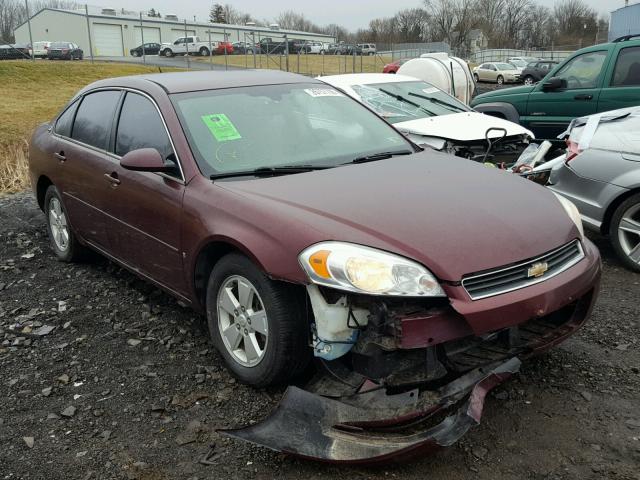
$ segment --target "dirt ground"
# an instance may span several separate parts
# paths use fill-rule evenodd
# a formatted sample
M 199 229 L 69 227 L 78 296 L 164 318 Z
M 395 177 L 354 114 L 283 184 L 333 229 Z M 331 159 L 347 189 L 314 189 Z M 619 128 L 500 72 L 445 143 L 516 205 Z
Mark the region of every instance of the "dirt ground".
M 505 479 L 640 479 L 640 275 L 622 269 L 604 238 L 594 237 L 603 254 L 605 267 L 601 294 L 591 321 L 576 336 L 544 356 L 525 363 L 521 373 L 488 396 L 483 422 L 454 447 L 416 462 L 377 469 L 334 467 L 296 460 L 259 448 L 222 438 L 214 429 L 244 425 L 259 420 L 275 406 L 283 390 L 259 391 L 234 383 L 205 337 L 200 318 L 173 299 L 102 258 L 86 264 L 72 265 L 57 263 L 49 249 L 43 217 L 30 193 L 0 197 L 0 479 L 198 479 L 213 478 L 274 479 L 388 478 Z

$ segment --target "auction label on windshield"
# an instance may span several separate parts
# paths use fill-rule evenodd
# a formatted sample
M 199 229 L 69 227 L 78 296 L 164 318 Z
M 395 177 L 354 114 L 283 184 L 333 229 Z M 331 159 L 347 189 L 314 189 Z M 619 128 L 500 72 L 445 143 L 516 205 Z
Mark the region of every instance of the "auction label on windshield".
M 334 89 L 328 88 L 312 88 L 303 90 L 308 94 L 313 97 L 341 97 L 344 95 L 338 91 Z
M 220 142 L 241 139 L 242 137 L 230 119 L 224 114 L 212 114 L 208 115 L 205 115 L 201 117 L 207 127 L 219 143 Z

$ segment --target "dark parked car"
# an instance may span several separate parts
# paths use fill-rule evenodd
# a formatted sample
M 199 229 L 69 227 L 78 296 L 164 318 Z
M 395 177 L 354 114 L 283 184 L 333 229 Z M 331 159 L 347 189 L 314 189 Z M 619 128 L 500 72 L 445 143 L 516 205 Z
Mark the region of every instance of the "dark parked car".
M 547 60 L 543 60 L 529 63 L 521 73 L 520 78 L 525 85 L 532 85 L 537 82 L 543 79 L 559 62 Z
M 77 45 L 73 43 L 69 42 L 53 42 L 48 51 L 47 58 L 51 60 L 76 60 L 74 59 L 83 60 L 83 50 Z
M 25 59 L 31 58 L 29 45 L 9 44 L 0 45 L 0 60 Z
M 348 44 L 337 44 L 329 47 L 329 54 L 340 55 L 354 55 L 354 51 L 356 55 L 362 55 L 362 47 L 358 45 Z
M 251 43 L 247 42 L 236 42 L 232 44 L 233 50 L 232 54 L 247 54 L 260 53 L 259 47 Z
M 361 104 L 319 80 L 277 71 L 232 71 L 153 74 L 97 81 L 81 90 L 54 120 L 35 129 L 30 145 L 30 172 L 38 203 L 45 213 L 53 251 L 62 261 L 77 261 L 90 247 L 206 314 L 210 335 L 232 373 L 242 382 L 259 387 L 290 381 L 314 364 L 318 375 L 307 390 L 291 386 L 276 413 L 265 422 L 226 434 L 301 456 L 340 462 L 375 461 L 454 442 L 479 420 L 485 392 L 519 370 L 520 360 L 563 341 L 585 323 L 597 295 L 600 273 L 599 252 L 584 235 L 576 207 L 543 187 L 463 159 L 419 148 Z M 488 208 L 509 198 L 510 209 Z M 423 423 L 437 412 L 440 424 Z
M 157 43 L 147 43 L 130 50 L 131 56 L 138 57 L 143 55 L 158 55 L 160 51 L 161 44 Z

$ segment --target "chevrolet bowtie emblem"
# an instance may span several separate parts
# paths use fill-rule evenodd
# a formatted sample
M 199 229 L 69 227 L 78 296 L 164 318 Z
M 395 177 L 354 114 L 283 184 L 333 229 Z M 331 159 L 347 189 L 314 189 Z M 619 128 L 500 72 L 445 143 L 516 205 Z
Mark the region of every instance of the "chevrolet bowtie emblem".
M 545 274 L 549 268 L 548 263 L 544 262 L 539 262 L 534 264 L 528 269 L 527 274 L 528 278 L 536 278 L 541 276 Z

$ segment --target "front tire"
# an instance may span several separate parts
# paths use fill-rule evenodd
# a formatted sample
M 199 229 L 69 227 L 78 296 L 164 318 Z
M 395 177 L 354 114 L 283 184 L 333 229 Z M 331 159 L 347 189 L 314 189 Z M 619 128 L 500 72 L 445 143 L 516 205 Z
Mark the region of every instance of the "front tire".
M 87 251 L 86 248 L 79 244 L 75 235 L 72 230 L 68 219 L 68 215 L 62 201 L 61 196 L 56 186 L 50 185 L 45 194 L 44 206 L 47 228 L 51 246 L 58 259 L 64 262 L 75 262 L 86 258 Z
M 531 75 L 527 75 L 524 79 L 524 85 L 528 85 L 529 86 L 534 84 L 534 80 L 532 76 Z
M 640 272 L 640 194 L 635 194 L 618 206 L 613 215 L 610 227 L 610 237 L 614 250 L 625 266 L 633 271 Z
M 173 57 L 173 53 L 171 49 L 166 49 L 165 51 L 164 49 L 163 56 L 164 56 L 168 58 Z
M 480 82 L 479 81 L 479 77 L 478 75 L 474 73 L 473 76 L 476 83 Z
M 309 361 L 311 350 L 308 344 L 308 329 L 303 290 L 293 286 L 271 280 L 247 258 L 238 254 L 229 254 L 218 262 L 211 273 L 208 284 L 206 298 L 207 321 L 210 335 L 214 344 L 223 357 L 231 374 L 243 383 L 259 388 L 275 384 L 285 383 L 303 371 Z

